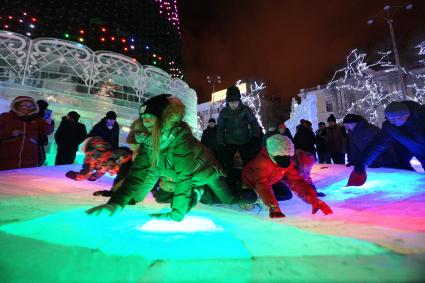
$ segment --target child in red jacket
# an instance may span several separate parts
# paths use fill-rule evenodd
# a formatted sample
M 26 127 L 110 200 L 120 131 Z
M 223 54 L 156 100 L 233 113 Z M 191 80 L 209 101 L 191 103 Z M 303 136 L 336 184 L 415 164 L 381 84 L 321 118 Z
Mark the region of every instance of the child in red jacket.
M 333 213 L 331 209 L 325 202 L 318 199 L 317 194 L 313 187 L 302 177 L 296 168 L 293 160 L 294 152 L 294 146 L 292 142 L 288 137 L 277 134 L 267 138 L 266 146 L 261 150 L 260 154 L 246 165 L 244 167 L 242 173 L 242 180 L 244 188 L 254 188 L 256 192 L 260 195 L 265 205 L 269 206 L 269 216 L 272 218 L 280 218 L 285 216 L 281 211 L 277 200 L 273 192 L 272 185 L 285 180 L 289 185 L 290 189 L 295 192 L 298 196 L 306 202 L 312 205 L 312 213 L 314 214 L 320 209 L 325 215 Z
M 83 152 L 85 152 L 85 158 L 83 167 L 80 172 L 70 171 L 66 172 L 66 177 L 79 181 L 85 180 L 94 181 L 98 179 L 108 172 L 112 176 L 117 175 L 114 181 L 114 186 L 123 179 L 131 166 L 132 156 L 132 151 L 127 148 L 119 148 L 113 151 L 110 144 L 99 137 L 91 137 L 86 139 L 82 148 Z M 107 191 L 99 191 L 94 193 L 94 195 L 98 195 L 109 196 L 113 194 L 114 189 Z

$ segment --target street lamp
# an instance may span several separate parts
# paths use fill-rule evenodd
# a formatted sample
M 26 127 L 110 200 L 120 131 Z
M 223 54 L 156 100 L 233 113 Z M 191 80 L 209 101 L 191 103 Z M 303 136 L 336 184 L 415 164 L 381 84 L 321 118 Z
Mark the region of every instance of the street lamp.
M 210 107 L 210 118 L 212 118 L 212 112 L 214 108 L 214 100 L 215 86 L 216 82 L 218 84 L 222 82 L 221 79 L 223 78 L 219 75 L 209 75 L 206 77 L 209 84 L 212 84 L 212 91 Z
M 378 16 L 381 12 L 377 14 L 374 18 L 380 17 L 381 18 L 385 19 L 389 27 L 395 59 L 397 70 L 399 86 L 402 93 L 404 99 L 408 98 L 407 97 L 407 93 L 402 72 L 399 55 L 393 26 L 393 18 L 394 14 L 391 14 L 391 9 L 399 8 L 403 8 L 407 10 L 413 9 L 413 5 L 409 3 L 405 3 L 404 5 L 393 6 L 389 5 L 385 5 L 383 9 L 385 16 Z M 367 24 L 371 24 L 375 23 L 373 18 L 368 20 Z

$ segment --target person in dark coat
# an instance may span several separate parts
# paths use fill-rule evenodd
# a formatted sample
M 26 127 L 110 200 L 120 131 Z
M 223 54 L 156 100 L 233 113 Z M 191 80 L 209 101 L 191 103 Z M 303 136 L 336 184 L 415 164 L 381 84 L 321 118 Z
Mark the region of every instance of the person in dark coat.
M 297 131 L 295 135 L 294 140 L 295 149 L 298 150 L 302 150 L 306 152 L 309 152 L 315 156 L 315 144 L 316 138 L 314 133 L 312 130 L 311 126 L 311 122 L 309 121 L 304 120 L 304 124 L 298 125 L 301 127 L 297 127 Z
M 347 166 L 358 163 L 361 159 L 365 150 L 372 142 L 376 138 L 380 131 L 378 127 L 369 123 L 366 119 L 359 115 L 351 114 L 347 114 L 343 119 L 343 123 L 348 132 L 349 143 L 348 152 L 348 162 Z M 397 163 L 397 159 L 395 155 L 394 151 L 390 145 L 386 150 L 371 163 L 370 167 L 383 167 L 398 168 Z
M 389 146 L 395 141 L 399 143 L 408 150 L 408 160 L 413 156 L 415 156 L 425 170 L 425 106 L 413 101 L 403 101 L 401 102 L 391 102 L 385 109 L 386 120 L 382 125 L 380 133 L 373 142 L 373 143 L 366 148 L 363 158 L 357 163 L 355 168 L 356 172 L 363 172 L 366 164 L 368 166 L 372 164 L 375 159 Z
M 94 126 L 88 135 L 90 137 L 96 136 L 100 137 L 105 141 L 112 145 L 112 149 L 118 148 L 119 144 L 119 133 L 120 129 L 119 125 L 116 121 L 118 115 L 113 111 L 108 111 L 103 119 Z
M 203 132 L 201 139 L 201 141 L 206 147 L 210 149 L 216 158 L 218 158 L 217 133 L 217 129 L 216 122 L 214 118 L 210 118 L 208 122 L 208 126 L 207 127 Z
M 39 117 L 40 117 L 45 120 L 48 124 L 51 124 L 51 127 L 54 128 L 54 121 L 55 120 L 51 119 L 51 115 L 52 111 L 48 109 L 49 104 L 44 100 L 39 100 L 38 99 L 37 104 L 39 108 Z M 38 161 L 38 166 L 42 166 L 46 160 L 46 155 L 45 148 L 48 144 L 48 136 L 46 135 L 40 135 L 38 139 L 38 147 L 39 151 L 38 152 L 39 156 Z
M 329 154 L 327 151 L 326 129 L 326 125 L 324 122 L 320 122 L 319 124 L 318 122 L 318 129 L 315 134 L 316 138 L 316 147 L 319 164 L 331 164 L 331 159 Z
M 301 175 L 295 166 L 293 158 L 294 154 L 294 145 L 288 137 L 280 135 L 275 135 L 267 139 L 267 144 L 254 159 L 244 166 L 242 174 L 243 188 L 253 188 L 261 197 L 265 205 L 269 207 L 269 216 L 272 218 L 280 218 L 285 217 L 281 210 L 273 188 L 273 186 L 283 181 L 286 181 L 290 189 L 296 193 L 302 200 L 312 205 L 312 213 L 315 214 L 319 209 L 326 215 L 333 212 L 326 203 L 317 198 L 317 194 L 314 189 Z M 302 162 L 303 158 L 298 160 Z
M 334 164 L 345 164 L 345 152 L 346 134 L 346 130 L 344 127 L 337 124 L 335 116 L 332 114 L 328 117 L 327 121 L 329 125 L 326 131 L 327 150 Z
M 79 122 L 80 115 L 75 111 L 71 111 L 66 116 L 62 117 L 62 120 L 55 134 L 55 139 L 57 146 L 57 153 L 55 163 L 55 165 L 73 164 L 78 150 L 78 146 L 84 141 L 87 136 L 87 133 L 85 125 Z
M 253 145 L 256 146 L 260 143 L 260 135 L 261 129 L 255 116 L 250 108 L 241 102 L 241 97 L 239 88 L 236 86 L 231 86 L 227 89 L 226 96 L 226 106 L 219 112 L 218 122 L 217 143 L 219 147 L 221 158 L 220 158 L 226 172 L 229 172 L 233 167 L 234 163 L 233 159 L 236 151 L 239 151 L 244 165 L 248 163 L 256 154 L 252 149 Z
M 177 97 L 172 97 L 168 94 L 163 94 L 151 98 L 142 105 L 139 112 L 141 117 L 142 127 L 135 135 L 136 142 L 140 145 L 138 154 L 135 159 L 129 173 L 124 180 L 122 185 L 113 195 L 108 203 L 93 208 L 87 211 L 88 214 L 95 214 L 108 213 L 112 215 L 123 208 L 133 199 L 137 201 L 143 201 L 147 195 L 154 187 L 160 178 L 170 185 L 162 188 L 172 193 L 171 212 L 151 215 L 156 218 L 182 221 L 185 216 L 196 203 L 200 195 L 195 189 L 207 184 L 223 204 L 232 204 L 238 200 L 230 191 L 225 180 L 220 166 L 209 150 L 199 141 L 194 137 L 188 125 L 182 120 L 186 108 Z
M 10 107 L 10 111 L 5 113 L 0 113 L 0 170 L 7 170 L 11 169 L 35 167 L 38 165 L 38 139 L 40 135 L 50 135 L 53 131 L 53 124 L 47 122 L 38 115 L 39 109 L 33 98 L 26 96 L 17 96 L 12 100 Z

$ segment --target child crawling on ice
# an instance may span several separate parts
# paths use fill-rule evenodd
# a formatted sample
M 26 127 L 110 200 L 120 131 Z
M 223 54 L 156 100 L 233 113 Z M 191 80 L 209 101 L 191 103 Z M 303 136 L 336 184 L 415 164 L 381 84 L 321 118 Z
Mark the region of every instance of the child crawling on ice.
M 66 173 L 66 177 L 78 181 L 87 180 L 94 181 L 102 177 L 106 172 L 113 176 L 117 176 L 114 181 L 112 189 L 94 192 L 93 194 L 97 196 L 111 196 L 115 190 L 114 188 L 118 187 L 130 168 L 132 163 L 132 151 L 124 146 L 117 149 L 113 150 L 110 144 L 99 137 L 91 137 L 86 139 L 81 150 L 85 153 L 85 157 L 83 167 L 79 172 L 69 171 Z

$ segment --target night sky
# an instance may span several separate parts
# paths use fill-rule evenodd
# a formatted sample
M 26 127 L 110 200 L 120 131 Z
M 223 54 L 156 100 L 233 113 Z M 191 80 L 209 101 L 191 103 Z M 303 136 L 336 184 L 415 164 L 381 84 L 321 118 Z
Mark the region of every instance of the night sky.
M 185 74 L 184 78 L 197 93 L 200 103 L 209 100 L 211 88 L 206 79 L 207 74 L 220 74 L 224 79 L 217 89 L 222 89 L 233 83 L 238 79 L 251 79 L 264 80 L 268 87 L 266 95 L 281 96 L 284 103 L 289 103 L 291 98 L 297 94 L 301 88 L 308 88 L 327 83 L 331 78 L 335 70 L 344 66 L 346 57 L 351 50 L 355 48 L 373 55 L 380 51 L 392 50 L 388 26 L 385 20 L 377 18 L 373 25 L 368 25 L 367 20 L 383 10 L 384 4 L 399 5 L 408 1 L 355 0 L 294 0 L 290 1 L 278 0 L 181 0 L 180 6 Z M 397 40 L 403 56 L 418 52 L 413 47 L 425 39 L 425 0 L 420 1 L 410 1 L 414 6 L 412 10 L 407 11 L 402 8 L 398 9 L 394 19 L 394 26 Z

